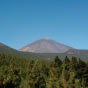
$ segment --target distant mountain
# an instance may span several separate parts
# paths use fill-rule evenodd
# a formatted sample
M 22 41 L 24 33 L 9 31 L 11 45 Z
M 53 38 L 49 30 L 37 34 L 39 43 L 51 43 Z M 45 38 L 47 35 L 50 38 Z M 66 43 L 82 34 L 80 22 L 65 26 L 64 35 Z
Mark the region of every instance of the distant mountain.
M 0 53 L 6 53 L 11 54 L 16 52 L 18 51 L 14 49 L 9 47 L 9 46 L 6 45 L 2 43 L 0 43 Z
M 2 43 L 0 43 L 0 46 L 6 46 Z
M 45 38 L 40 40 L 33 42 L 35 43 L 29 44 L 26 46 L 20 49 L 20 51 L 28 52 L 41 53 L 64 53 L 69 50 L 72 49 L 73 49 L 73 48 L 65 45 L 57 42 L 48 38 Z
M 76 49 L 71 49 L 66 52 L 64 53 L 68 54 L 72 54 L 83 55 L 88 55 L 88 50 L 84 50 Z
M 2 43 L 0 43 L 0 54 L 9 54 L 13 56 L 25 57 L 26 58 L 33 57 L 37 56 L 35 54 L 31 53 L 27 52 L 29 53 L 25 52 L 22 52 L 12 48 Z
M 0 43 L 0 54 L 4 53 L 3 54 L 9 54 L 13 56 L 18 56 L 23 58 L 25 57 L 25 58 L 32 58 L 32 59 L 46 59 L 46 60 L 48 59 L 51 60 L 55 58 L 55 56 L 59 56 L 61 59 L 64 59 L 65 58 L 65 56 L 68 56 L 71 59 L 72 56 L 75 56 L 84 60 L 87 60 L 88 57 L 88 50 L 81 50 L 80 51 L 72 48 L 67 51 L 65 53 L 31 53 L 31 52 L 23 52 L 23 51 L 18 51 L 18 50 L 12 48 L 2 43 Z M 47 43 L 49 41 L 49 39 L 47 39 Z M 66 47 L 70 48 L 67 45 Z M 46 41 L 46 39 L 42 39 Z M 51 41 L 55 42 L 55 41 L 52 40 Z M 40 41 L 40 40 L 39 41 Z M 57 43 L 57 42 L 56 42 Z M 62 45 L 62 44 L 61 44 Z

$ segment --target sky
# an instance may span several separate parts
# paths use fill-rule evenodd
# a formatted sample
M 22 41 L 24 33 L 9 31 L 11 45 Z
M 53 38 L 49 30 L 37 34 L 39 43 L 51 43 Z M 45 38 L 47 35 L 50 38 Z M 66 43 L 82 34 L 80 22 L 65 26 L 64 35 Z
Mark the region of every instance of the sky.
M 88 0 L 0 0 L 0 42 L 1 42 L 13 48 L 18 49 L 22 48 L 22 47 L 35 41 L 41 39 L 45 37 L 48 37 L 61 43 L 78 49 L 88 49 Z

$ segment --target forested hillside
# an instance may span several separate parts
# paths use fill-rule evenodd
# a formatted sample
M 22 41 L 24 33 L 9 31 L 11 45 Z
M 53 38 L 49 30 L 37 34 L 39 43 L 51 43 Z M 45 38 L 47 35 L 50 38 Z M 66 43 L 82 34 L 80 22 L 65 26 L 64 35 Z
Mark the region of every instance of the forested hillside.
M 53 61 L 45 60 L 36 60 L 21 58 L 13 56 L 8 55 L 0 54 L 0 88 L 88 88 L 88 63 L 81 60 L 82 59 L 77 59 L 76 57 L 72 57 L 71 61 L 67 56 L 66 56 L 63 61 L 57 55 Z

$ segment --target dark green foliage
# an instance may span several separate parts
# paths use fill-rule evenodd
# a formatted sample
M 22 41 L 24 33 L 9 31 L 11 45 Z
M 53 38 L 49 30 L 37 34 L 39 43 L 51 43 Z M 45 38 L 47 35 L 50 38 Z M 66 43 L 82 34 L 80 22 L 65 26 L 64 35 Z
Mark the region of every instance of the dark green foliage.
M 58 56 L 56 56 L 55 59 L 54 63 L 55 61 L 55 67 L 60 67 L 62 65 L 62 61 L 60 60 Z
M 41 60 L 25 59 L 13 56 L 8 55 L 0 54 L 0 88 L 88 88 L 88 63 L 87 63 L 80 59 L 79 60 L 75 57 L 72 57 L 72 60 L 68 60 L 70 59 L 66 56 L 64 60 L 62 61 L 57 55 L 56 58 L 55 57 L 54 61 L 45 60 Z
M 69 58 L 66 56 L 64 60 L 65 65 L 66 64 L 69 64 L 70 62 Z

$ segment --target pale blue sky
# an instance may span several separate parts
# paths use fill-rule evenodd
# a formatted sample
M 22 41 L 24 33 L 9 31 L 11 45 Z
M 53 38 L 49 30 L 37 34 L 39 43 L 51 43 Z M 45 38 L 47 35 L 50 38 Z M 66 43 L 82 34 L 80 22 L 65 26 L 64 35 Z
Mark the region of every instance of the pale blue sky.
M 74 48 L 83 49 L 88 49 L 88 0 L 0 0 L 0 42 L 2 42 L 14 48 L 18 49 L 36 40 L 42 39 L 43 38 L 47 36 L 56 41 L 70 46 Z

